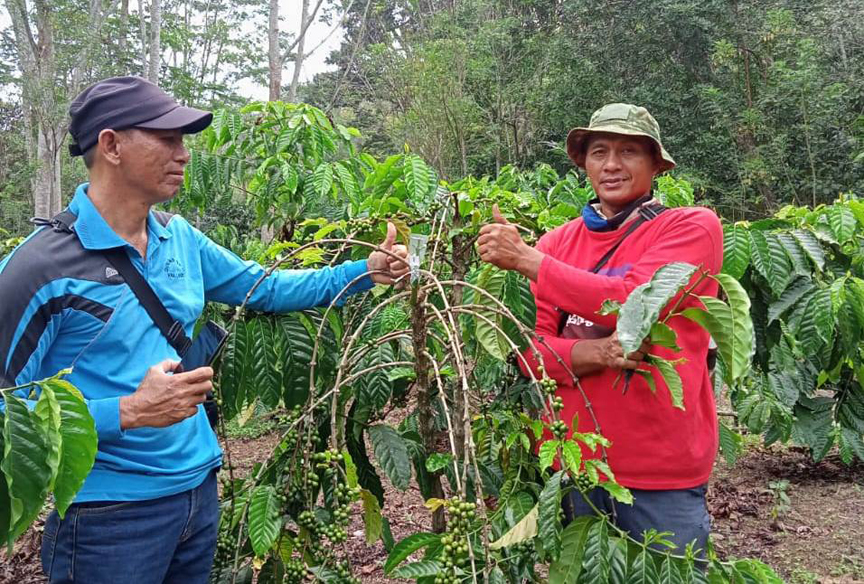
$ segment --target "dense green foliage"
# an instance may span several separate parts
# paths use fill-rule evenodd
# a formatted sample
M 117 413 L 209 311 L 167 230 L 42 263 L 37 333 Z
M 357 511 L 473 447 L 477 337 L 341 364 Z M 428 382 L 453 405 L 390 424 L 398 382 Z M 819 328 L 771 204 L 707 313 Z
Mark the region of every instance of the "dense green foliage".
M 368 542 L 383 539 L 391 554 L 385 570 L 393 576 L 431 582 L 455 582 L 473 574 L 491 582 L 538 581 L 537 563 L 548 563 L 559 582 L 575 581 L 582 546 L 603 548 L 585 553 L 586 571 L 606 569 L 596 563 L 612 562 L 621 573 L 656 581 L 662 568 L 697 582 L 702 573 L 693 569 L 693 556 L 671 559 L 646 547 L 663 539 L 627 543 L 608 523 L 579 522 L 582 531 L 563 531 L 558 513 L 562 496 L 575 488 L 603 487 L 624 504 L 632 499 L 602 458 L 583 459 L 580 443 L 603 453 L 610 443 L 598 433 L 571 432 L 570 421 L 557 418 L 562 405 L 553 379 L 520 379 L 507 357 L 531 338 L 535 307 L 524 279 L 481 264 L 473 251 L 473 240 L 496 202 L 533 237 L 576 216 L 591 193 L 572 173 L 562 179 L 548 166 L 527 174 L 508 167 L 495 179 L 466 179 L 442 188 L 425 162 L 410 152 L 381 161 L 353 149 L 355 130 L 333 125 L 319 110 L 302 104 L 252 104 L 239 113 L 218 112 L 213 127 L 202 135 L 176 207 L 205 211 L 225 197 L 255 209 L 259 223 L 274 227 L 278 238 L 265 247 L 257 238 L 244 241 L 228 228 L 214 230 L 223 241 L 280 267 L 330 263 L 367 250 L 363 241 L 379 242 L 384 219 L 396 222 L 403 238 L 422 233 L 429 237 L 419 277 L 406 292 L 379 289 L 348 302 L 341 308 L 281 316 L 214 310 L 232 331 L 219 371 L 219 398 L 226 419 L 246 419 L 260 409 L 286 408 L 281 444 L 249 477 L 226 479 L 222 527 L 213 581 L 245 580 L 257 565 L 265 581 L 299 581 L 307 570 L 323 581 L 353 581 L 347 559 L 337 548 L 345 540 L 349 505 L 361 500 Z M 647 337 L 675 349 L 675 334 L 664 323 L 680 313 L 673 310 L 657 323 L 662 308 L 682 289 L 706 276 L 687 264 L 669 264 L 619 306 L 619 334 L 625 341 Z M 746 373 L 753 350 L 747 296 L 736 280 L 719 276 L 729 300 L 682 313 L 711 329 L 729 366 L 727 380 L 735 384 Z M 415 480 L 440 534 L 415 534 L 398 543 L 390 539 L 383 479 L 403 491 Z M 657 184 L 662 197 L 669 205 L 692 204 L 692 189 L 668 176 Z M 678 406 L 684 407 L 674 362 L 651 358 Z M 711 564 L 715 579 L 733 580 L 732 571 L 771 574 L 757 563 Z M 426 550 L 422 561 L 404 564 L 410 552 Z M 550 437 L 535 456 L 534 445 L 545 433 Z M 323 215 L 318 219 L 303 219 L 312 208 Z
M 362 500 L 368 542 L 383 538 L 391 553 L 388 571 L 402 577 L 482 573 L 491 581 L 536 580 L 535 565 L 543 561 L 566 582 L 582 571 L 618 569 L 654 580 L 662 570 L 688 570 L 693 560 L 671 559 L 623 539 L 606 523 L 588 523 L 562 530 L 556 510 L 567 491 L 600 485 L 622 501 L 630 499 L 602 459 L 582 460 L 579 443 L 601 450 L 609 445 L 599 433 L 570 434 L 569 421 L 558 419 L 554 380 L 521 380 L 507 355 L 528 344 L 534 317 L 534 304 L 523 279 L 479 263 L 471 244 L 494 202 L 525 229 L 528 241 L 577 216 L 592 192 L 573 172 L 561 177 L 548 165 L 527 173 L 508 166 L 497 177 L 438 184 L 435 172 L 411 152 L 379 160 L 355 149 L 355 129 L 335 125 L 315 107 L 270 102 L 250 105 L 238 113 L 222 109 L 196 143 L 182 192 L 172 205 L 190 216 L 235 218 L 208 230 L 216 240 L 273 267 L 321 265 L 366 252 L 381 239 L 384 219 L 396 222 L 403 240 L 411 233 L 429 236 L 421 279 L 405 292 L 379 290 L 348 301 L 344 307 L 279 316 L 209 307 L 207 314 L 231 327 L 232 335 L 219 369 L 218 386 L 224 419 L 240 425 L 260 411 L 273 411 L 284 437 L 271 456 L 249 476 L 227 479 L 215 580 L 224 581 L 261 569 L 266 582 L 300 577 L 309 568 L 322 580 L 350 579 L 350 566 L 334 546 L 344 540 L 349 506 Z M 850 196 L 814 211 L 788 206 L 770 220 L 726 225 L 724 273 L 717 276 L 725 299 L 701 298 L 705 311 L 689 308 L 680 313 L 708 329 L 719 345 L 719 387 L 725 384 L 744 425 L 772 441 L 793 439 L 810 447 L 818 459 L 836 442 L 845 461 L 861 455 L 860 334 L 863 310 L 859 254 L 862 205 Z M 604 310 L 618 312 L 618 337 L 635 347 L 645 336 L 674 350 L 674 334 L 664 323 L 678 312 L 659 315 L 671 298 L 704 275 L 684 264 L 669 264 L 619 306 L 608 302 Z M 442 530 L 444 499 L 452 525 L 445 534 L 394 542 L 390 539 L 382 481 L 370 457 L 394 487 L 404 490 L 415 480 Z M 656 195 L 670 207 L 695 203 L 689 183 L 665 175 L 656 181 Z M 13 540 L 52 487 L 51 473 L 40 489 L 31 489 L 9 532 Z M 684 408 L 673 362 L 652 359 L 677 405 Z M 733 570 L 756 574 L 762 567 L 746 563 L 711 565 L 715 577 L 734 579 Z M 495 506 L 471 507 L 471 520 L 447 493 L 470 500 L 494 498 Z M 725 425 L 720 434 L 725 455 L 734 457 L 740 439 Z M 10 486 L 21 482 L 20 476 L 5 456 L 3 468 Z M 401 565 L 408 553 L 431 545 L 420 563 Z M 54 489 L 57 500 L 71 500 L 75 482 Z M 277 238 L 262 243 L 258 227 L 269 227 Z M 48 417 L 30 419 L 31 425 L 46 433 Z M 545 431 L 552 435 L 535 456 L 534 444 Z M 6 427 L 25 428 L 9 414 Z M 387 414 L 402 411 L 394 426 Z M 596 565 L 598 552 L 608 567 Z
M 666 146 L 688 177 L 727 218 L 739 219 L 772 212 L 785 203 L 814 204 L 831 202 L 843 189 L 861 190 L 864 177 L 861 105 L 864 94 L 864 8 L 856 1 L 802 2 L 795 0 L 682 2 L 675 0 L 629 2 L 473 0 L 408 2 L 401 0 L 373 0 L 355 3 L 341 50 L 331 57 L 340 69 L 318 75 L 302 96 L 343 122 L 358 126 L 366 137 L 365 150 L 378 154 L 408 144 L 447 178 L 496 173 L 507 163 L 528 167 L 548 161 L 559 170 L 570 166 L 560 146 L 569 128 L 586 125 L 592 112 L 604 103 L 621 101 L 645 105 L 660 122 Z
M 525 280 L 479 263 L 472 244 L 495 202 L 530 242 L 578 215 L 593 192 L 560 147 L 567 132 L 604 102 L 627 101 L 647 106 L 659 120 L 667 148 L 680 164 L 675 175 L 658 178 L 655 192 L 668 207 L 707 202 L 726 218 L 722 295 L 680 313 L 709 330 L 719 345 L 718 396 L 727 391 L 741 426 L 771 442 L 790 440 L 808 447 L 817 461 L 836 445 L 845 463 L 864 458 L 864 400 L 861 331 L 864 326 L 863 205 L 852 193 L 864 189 L 864 7 L 850 0 L 830 2 L 587 2 L 583 0 L 365 0 L 349 3 L 343 45 L 330 59 L 337 66 L 300 90 L 310 105 L 275 102 L 217 111 L 211 128 L 189 141 L 192 153 L 182 194 L 171 204 L 219 243 L 273 268 L 317 266 L 366 255 L 392 220 L 406 243 L 412 233 L 429 236 L 422 269 L 407 291 L 376 289 L 338 307 L 279 316 L 208 306 L 207 313 L 233 330 L 217 379 L 223 418 L 240 427 L 263 411 L 284 434 L 271 455 L 246 478 L 232 475 L 230 447 L 214 582 L 258 582 L 355 581 L 342 546 L 351 505 L 362 505 L 368 543 L 383 540 L 390 554 L 384 570 L 391 576 L 444 583 L 476 576 L 490 582 L 538 581 L 537 564 L 547 564 L 550 581 L 775 582 L 777 577 L 757 561 L 711 562 L 707 575 L 695 568 L 691 549 L 681 558 L 664 553 L 664 534 L 649 533 L 643 543 L 625 538 L 606 522 L 585 518 L 563 529 L 558 514 L 562 495 L 600 485 L 624 503 L 630 496 L 601 459 L 582 460 L 580 443 L 602 453 L 609 444 L 597 433 L 570 434 L 573 421 L 559 419 L 554 380 L 519 378 L 511 355 L 530 341 L 535 309 Z M 62 513 L 94 461 L 96 433 L 78 392 L 57 377 L 33 385 L 40 393 L 34 410 L 7 393 L 0 437 L 0 533 L 8 546 L 29 525 L 51 493 Z M 243 31 L 244 22 L 263 22 L 265 3 L 252 0 L 163 1 L 161 85 L 185 104 L 239 107 L 238 79 L 263 80 L 264 52 Z M 146 15 L 114 12 L 94 35 L 85 15 L 99 3 L 65 0 L 48 4 L 57 57 L 44 121 L 60 125 L 69 99 L 87 82 L 114 74 L 143 74 Z M 0 111 L 0 260 L 30 228 L 35 118 L 21 114 L 22 77 L 6 62 L 0 64 L 0 81 L 7 90 Z M 660 309 L 702 275 L 695 267 L 672 263 L 617 307 L 619 338 L 633 349 L 648 335 L 654 344 L 676 345 Z M 417 533 L 395 543 L 389 529 L 383 480 L 403 491 L 416 482 L 429 507 L 436 533 Z M 651 359 L 678 407 L 683 407 L 674 362 Z M 64 195 L 85 178 L 83 166 L 61 155 Z M 721 449 L 731 461 L 741 447 L 735 424 L 720 426 Z M 4 58 L 15 54 L 13 34 L 0 38 Z M 96 38 L 105 50 L 87 52 Z
M 764 433 L 766 443 L 791 439 L 810 448 L 814 460 L 819 460 L 836 444 L 846 464 L 857 458 L 864 460 L 864 397 L 861 338 L 864 327 L 864 285 L 861 247 L 864 230 L 864 204 L 849 194 L 832 204 L 813 209 L 785 207 L 774 218 L 752 223 L 739 223 L 726 225 L 724 272 L 742 281 L 753 299 L 752 314 L 756 332 L 755 373 L 751 382 L 737 388 L 731 395 L 742 423 L 752 432 Z
M 828 204 L 843 190 L 861 192 L 864 179 L 864 119 L 860 111 L 864 90 L 864 9 L 858 1 L 804 2 L 799 0 L 678 2 L 674 0 L 597 3 L 554 0 L 363 0 L 347 3 L 342 46 L 328 58 L 337 69 L 322 73 L 300 90 L 304 100 L 320 107 L 334 121 L 361 129 L 364 151 L 383 157 L 408 145 L 444 178 L 496 175 L 508 164 L 528 168 L 547 162 L 560 172 L 570 166 L 561 145 L 569 127 L 586 124 L 592 111 L 606 102 L 627 101 L 647 106 L 660 122 L 666 145 L 697 192 L 731 220 L 764 216 L 787 204 Z M 239 82 L 266 84 L 266 46 L 247 30 L 265 30 L 268 4 L 261 0 L 163 0 L 161 86 L 186 104 L 208 107 L 233 106 L 245 103 Z M 146 74 L 147 41 L 140 36 L 150 21 L 132 2 L 114 3 L 95 36 L 86 15 L 92 3 L 77 0 L 49 1 L 46 17 L 52 26 L 56 70 L 50 86 L 54 102 L 50 116 L 59 123 L 72 96 L 90 81 L 116 74 Z M 4 88 L 0 114 L 0 220 L 14 235 L 24 235 L 32 197 L 34 121 L 25 119 L 14 38 L 10 26 L 0 40 L 0 83 Z M 85 177 L 81 164 L 71 161 L 60 144 L 64 197 Z M 341 11 L 340 2 L 326 1 L 322 15 Z M 99 51 L 81 52 L 99 38 Z
M 325 581 L 354 581 L 347 560 L 336 546 L 345 540 L 350 505 L 362 500 L 368 542 L 383 539 L 392 552 L 387 568 L 394 576 L 456 581 L 471 573 L 492 581 L 537 581 L 536 563 L 549 563 L 557 581 L 571 581 L 582 567 L 562 551 L 587 546 L 585 571 L 606 570 L 596 562 L 615 564 L 624 575 L 670 570 L 693 575 L 693 556 L 673 559 L 646 547 L 662 543 L 662 536 L 630 542 L 605 522 L 578 524 L 584 531 L 563 530 L 558 512 L 563 495 L 600 486 L 624 504 L 632 500 L 604 460 L 608 441 L 597 432 L 578 432 L 556 415 L 562 405 L 552 378 L 520 379 L 508 357 L 532 338 L 534 306 L 525 280 L 479 263 L 471 246 L 494 201 L 529 231 L 543 232 L 576 216 L 591 192 L 571 175 L 561 180 L 549 166 L 528 174 L 507 168 L 495 181 L 466 179 L 446 189 L 437 185 L 435 174 L 420 158 L 407 152 L 380 162 L 352 147 L 356 130 L 335 126 L 314 107 L 272 103 L 250 106 L 240 113 L 218 111 L 213 127 L 202 135 L 176 206 L 191 212 L 231 205 L 254 208 L 257 225 L 276 227 L 279 238 L 268 246 L 227 226 L 214 228 L 213 235 L 275 267 L 319 265 L 368 250 L 362 238 L 379 241 L 382 219 L 397 221 L 402 237 L 425 232 L 429 239 L 422 264 L 409 291 L 376 290 L 337 308 L 278 316 L 210 307 L 207 315 L 223 320 L 233 332 L 220 365 L 218 384 L 223 420 L 242 424 L 261 409 L 276 412 L 284 436 L 272 454 L 247 477 L 234 477 L 228 446 L 223 511 L 214 581 L 244 581 L 257 569 L 263 581 L 297 581 L 310 573 Z M 51 488 L 62 511 L 93 459 L 68 471 L 61 458 L 48 456 L 42 473 L 28 471 L 64 430 L 59 417 L 28 413 L 18 399 L 8 395 L 3 469 L 11 502 L 10 542 L 30 523 Z M 609 304 L 605 310 L 620 311 L 618 330 L 624 343 L 645 337 L 675 349 L 675 334 L 664 323 L 678 314 L 674 309 L 658 323 L 661 310 L 678 292 L 707 276 L 691 265 L 670 263 L 620 305 Z M 389 534 L 383 484 L 371 457 L 392 485 L 404 491 L 415 480 L 442 536 L 414 535 L 396 545 Z M 748 313 L 739 284 L 720 278 L 730 302 L 682 313 L 711 329 L 725 358 L 734 365 L 753 353 L 749 336 L 742 345 L 722 315 Z M 667 177 L 657 184 L 662 197 L 669 205 L 693 203 L 688 185 Z M 651 359 L 678 407 L 684 407 L 674 362 Z M 710 570 L 719 579 L 728 570 L 763 571 L 758 563 L 713 564 Z M 40 404 L 49 401 L 58 380 L 40 383 Z M 428 547 L 424 562 L 401 565 L 409 552 Z M 729 367 L 728 381 L 735 383 L 746 369 Z M 580 444 L 604 455 L 583 460 Z M 95 449 L 95 436 L 70 433 Z M 403 410 L 395 425 L 385 420 L 394 409 Z M 536 455 L 534 445 L 545 433 L 551 436 Z M 321 212 L 321 219 L 302 219 L 312 209 Z M 20 492 L 24 480 L 37 480 L 25 493 Z M 630 546 L 633 555 L 615 556 Z
M 2 397 L 4 408 L 0 438 L 0 506 L 0 536 L 11 554 L 14 542 L 38 516 L 48 495 L 52 493 L 57 512 L 63 516 L 93 465 L 95 459 L 97 438 L 94 423 L 84 399 L 79 391 L 62 378 L 64 371 L 57 376 L 21 388 L 31 394 L 35 391 L 35 405 L 31 408 L 24 399 L 17 397 L 8 389 L 3 390 Z

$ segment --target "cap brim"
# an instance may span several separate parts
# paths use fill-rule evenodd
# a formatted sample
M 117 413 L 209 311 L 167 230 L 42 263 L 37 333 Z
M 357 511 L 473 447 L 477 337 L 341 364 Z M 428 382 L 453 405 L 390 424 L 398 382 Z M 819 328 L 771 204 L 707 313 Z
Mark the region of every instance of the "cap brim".
M 213 117 L 212 113 L 188 107 L 179 106 L 169 112 L 150 120 L 134 124 L 134 127 L 149 129 L 153 129 L 172 130 L 179 129 L 185 134 L 192 134 L 200 132 L 210 125 Z
M 583 146 L 585 140 L 590 133 L 608 133 L 632 136 L 641 136 L 646 137 L 656 144 L 660 153 L 661 161 L 661 173 L 670 170 L 677 165 L 674 160 L 660 143 L 649 134 L 632 130 L 628 128 L 610 124 L 600 128 L 588 129 L 590 128 L 579 127 L 572 129 L 568 134 L 566 141 L 566 147 L 568 155 L 573 162 L 580 168 L 585 168 L 585 154 Z

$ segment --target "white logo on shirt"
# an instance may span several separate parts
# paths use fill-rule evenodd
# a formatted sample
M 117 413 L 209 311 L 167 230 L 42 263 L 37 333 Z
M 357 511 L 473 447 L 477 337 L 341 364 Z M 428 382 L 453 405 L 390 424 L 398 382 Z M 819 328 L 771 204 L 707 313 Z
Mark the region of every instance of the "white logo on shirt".
M 572 314 L 570 314 L 567 321 L 567 326 L 573 325 L 578 326 L 593 327 L 595 323 L 580 316 Z
M 105 275 L 106 279 L 109 279 L 117 275 L 118 275 L 119 272 L 115 269 L 114 268 L 109 266 L 105 268 Z

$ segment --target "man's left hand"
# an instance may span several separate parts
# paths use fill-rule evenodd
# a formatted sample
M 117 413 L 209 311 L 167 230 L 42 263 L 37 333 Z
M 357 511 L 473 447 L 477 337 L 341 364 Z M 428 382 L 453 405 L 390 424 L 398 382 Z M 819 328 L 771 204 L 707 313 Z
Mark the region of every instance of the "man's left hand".
M 492 209 L 494 223 L 484 225 L 481 229 L 477 244 L 481 259 L 502 269 L 518 271 L 533 281 L 536 281 L 544 254 L 523 241 L 516 227 L 508 222 L 501 214 L 496 203 Z
M 392 222 L 388 222 L 386 237 L 380 248 L 389 252 L 393 255 L 380 251 L 373 251 L 367 259 L 367 267 L 370 272 L 379 272 L 370 274 L 371 279 L 376 283 L 389 285 L 409 272 L 409 267 L 407 262 L 408 252 L 406 246 L 395 244 L 397 233 L 396 227 Z

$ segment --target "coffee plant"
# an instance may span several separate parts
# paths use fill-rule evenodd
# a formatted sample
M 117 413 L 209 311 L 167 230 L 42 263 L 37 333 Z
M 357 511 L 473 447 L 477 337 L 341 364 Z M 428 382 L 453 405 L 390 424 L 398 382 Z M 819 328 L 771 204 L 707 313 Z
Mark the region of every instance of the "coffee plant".
M 584 554 L 602 574 L 607 554 L 621 573 L 694 573 L 694 555 L 677 557 L 655 550 L 662 536 L 639 543 L 623 535 L 601 518 L 562 528 L 560 498 L 574 488 L 604 488 L 622 503 L 632 500 L 605 461 L 606 440 L 599 433 L 557 416 L 561 403 L 556 383 L 542 372 L 519 377 L 517 363 L 541 341 L 533 333 L 534 305 L 524 279 L 478 262 L 472 243 L 495 202 L 524 230 L 527 241 L 577 216 L 592 193 L 573 173 L 561 179 L 549 166 L 528 173 L 505 167 L 496 180 L 468 178 L 443 187 L 422 160 L 408 152 L 380 161 L 352 149 L 349 130 L 336 127 L 312 107 L 287 104 L 255 105 L 238 114 L 219 114 L 190 165 L 185 192 L 176 204 L 202 204 L 195 192 L 247 193 L 264 221 L 281 212 L 276 240 L 265 246 L 224 233 L 225 241 L 275 267 L 321 265 L 367 254 L 386 221 L 393 221 L 412 250 L 412 278 L 406 290 L 377 290 L 320 310 L 279 316 L 215 309 L 232 331 L 219 371 L 219 395 L 225 419 L 245 417 L 262 407 L 286 411 L 283 438 L 270 456 L 247 477 L 233 477 L 227 446 L 220 553 L 213 574 L 213 581 L 248 581 L 256 571 L 260 581 L 291 581 L 299 576 L 328 581 L 351 581 L 354 576 L 340 547 L 352 504 L 362 515 L 369 544 L 382 539 L 391 552 L 384 570 L 394 577 L 433 581 L 540 581 L 537 566 L 545 562 L 561 581 L 575 581 L 581 568 L 571 552 L 585 545 L 600 546 L 604 559 Z M 646 337 L 671 348 L 677 347 L 669 318 L 688 317 L 709 329 L 717 340 L 732 384 L 748 371 L 753 346 L 747 295 L 733 278 L 707 275 L 699 267 L 671 263 L 621 305 L 606 303 L 605 310 L 619 313 L 619 335 L 627 346 Z M 403 491 L 415 481 L 432 515 L 432 530 L 395 542 L 389 534 L 383 479 Z M 652 371 L 640 371 L 654 389 L 669 391 L 677 407 L 685 408 L 674 361 L 652 359 Z M 688 299 L 704 277 L 719 280 L 728 299 Z M 664 199 L 671 205 L 693 203 L 685 183 L 664 178 Z M 712 563 L 711 575 L 756 572 L 768 570 L 755 563 Z M 629 559 L 629 546 L 635 546 L 634 561 L 615 559 L 614 549 Z M 410 555 L 423 551 L 423 560 L 406 562 Z M 307 218 L 313 206 L 321 218 Z
M 842 460 L 848 464 L 856 458 L 864 461 L 864 374 L 861 345 L 864 322 L 864 204 L 851 195 L 844 195 L 831 205 L 822 205 L 813 210 L 788 205 L 771 218 L 751 223 L 743 222 L 725 225 L 723 272 L 740 281 L 752 299 L 752 315 L 756 336 L 753 376 L 745 382 L 731 387 L 730 395 L 740 420 L 752 432 L 764 434 L 765 443 L 792 440 L 809 448 L 814 460 L 820 460 L 836 444 Z M 735 445 L 727 442 L 726 449 L 733 450 Z
M 663 533 L 626 535 L 600 515 L 562 524 L 561 499 L 571 492 L 603 488 L 624 505 L 633 500 L 606 462 L 608 443 L 593 420 L 562 420 L 557 383 L 527 360 L 544 361 L 537 348 L 545 342 L 533 333 L 535 309 L 527 282 L 517 274 L 481 264 L 472 246 L 480 227 L 490 220 L 493 203 L 523 231 L 527 241 L 578 216 L 592 192 L 573 172 L 561 177 L 546 165 L 528 173 L 506 166 L 496 178 L 468 178 L 445 185 L 421 159 L 408 151 L 380 161 L 354 148 L 355 131 L 335 125 L 320 111 L 304 104 L 254 104 L 238 112 L 219 111 L 195 144 L 182 192 L 172 206 L 191 216 L 215 205 L 246 205 L 270 236 L 242 237 L 258 231 L 225 224 L 210 231 L 219 242 L 274 269 L 326 265 L 367 255 L 381 239 L 387 220 L 395 223 L 411 254 L 411 280 L 350 298 L 344 293 L 328 307 L 283 315 L 261 314 L 243 307 L 207 306 L 205 316 L 222 321 L 231 332 L 216 378 L 222 437 L 228 420 L 242 423 L 262 411 L 276 418 L 281 437 L 271 453 L 245 477 L 235 474 L 230 441 L 225 441 L 221 519 L 212 582 L 358 582 L 344 547 L 349 519 L 356 512 L 362 516 L 367 544 L 382 540 L 389 554 L 384 567 L 386 575 L 426 582 L 571 582 L 584 581 L 779 582 L 771 570 L 757 561 L 718 562 L 709 551 L 704 561 L 695 550 L 671 550 Z M 622 304 L 606 302 L 601 310 L 618 314 L 617 330 L 625 350 L 635 350 L 644 338 L 675 351 L 678 347 L 670 319 L 689 318 L 709 330 L 718 345 L 722 380 L 737 392 L 751 391 L 755 332 L 750 318 L 751 296 L 732 274 L 708 274 L 699 266 L 674 263 L 663 267 Z M 394 542 L 388 520 L 384 481 L 402 492 L 415 483 L 431 515 L 431 529 Z M 640 374 L 653 392 L 669 392 L 676 407 L 685 408 L 675 361 L 652 357 Z M 667 176 L 658 181 L 658 195 L 669 206 L 693 204 L 693 192 L 686 183 Z M 716 278 L 724 299 L 696 296 L 701 281 Z M 28 492 L 28 509 L 40 508 L 50 488 Z M 5 456 L 2 468 L 10 486 L 22 476 L 9 474 Z M 5 443 L 28 450 L 11 432 Z M 25 526 L 36 516 L 29 512 L 15 520 Z M 23 425 L 42 423 L 36 415 Z
M 0 435 L 0 446 L 2 478 L 0 482 L 0 535 L 10 554 L 15 540 L 25 531 L 41 512 L 46 497 L 51 493 L 59 516 L 63 516 L 83 483 L 95 460 L 97 441 L 95 426 L 84 399 L 78 390 L 62 378 L 69 369 L 52 378 L 21 386 L 0 390 L 2 398 L 2 431 Z

